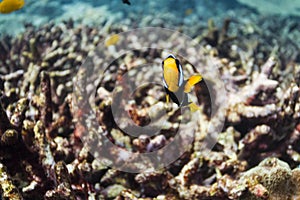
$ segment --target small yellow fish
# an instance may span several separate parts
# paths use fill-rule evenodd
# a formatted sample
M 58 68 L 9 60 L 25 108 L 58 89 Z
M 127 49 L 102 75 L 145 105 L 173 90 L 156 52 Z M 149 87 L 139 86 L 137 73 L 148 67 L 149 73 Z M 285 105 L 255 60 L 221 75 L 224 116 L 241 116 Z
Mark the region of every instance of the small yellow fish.
M 24 6 L 25 2 L 24 0 L 2 0 L 0 3 L 0 13 L 7 14 L 20 9 Z
M 107 47 L 113 45 L 114 45 L 120 40 L 120 36 L 118 34 L 114 34 L 112 35 L 108 38 L 105 40 L 105 46 Z
M 176 59 L 174 55 L 170 55 L 162 62 L 163 74 L 163 84 L 167 94 L 166 95 L 166 102 L 169 103 L 169 98 L 171 98 L 174 103 L 181 107 L 185 106 L 189 106 L 192 112 L 198 110 L 198 106 L 192 102 L 191 103 L 188 99 L 188 93 L 191 92 L 193 86 L 202 80 L 202 76 L 200 74 L 194 75 L 191 76 L 188 80 L 184 80 L 183 71 L 181 64 L 180 64 L 178 59 Z
M 185 15 L 187 16 L 192 14 L 193 13 L 193 9 L 191 8 L 185 10 Z

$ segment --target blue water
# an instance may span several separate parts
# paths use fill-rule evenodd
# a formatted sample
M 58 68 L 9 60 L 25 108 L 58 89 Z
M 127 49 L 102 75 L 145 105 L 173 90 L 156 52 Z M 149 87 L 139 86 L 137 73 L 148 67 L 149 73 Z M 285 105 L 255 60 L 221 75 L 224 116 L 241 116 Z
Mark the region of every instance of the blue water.
M 51 0 L 53 1 L 45 0 L 26 0 L 26 5 L 20 10 L 7 15 L 0 14 L 0 34 L 5 34 L 14 35 L 24 30 L 23 23 L 31 23 L 35 25 L 40 25 L 52 21 L 57 22 L 71 18 L 77 22 L 92 25 L 103 26 L 107 23 L 118 25 L 124 24 L 129 27 L 134 28 L 134 27 L 155 26 L 168 27 L 177 29 L 180 25 L 190 28 L 196 24 L 205 24 L 209 18 L 213 18 L 217 22 L 226 17 L 245 17 L 258 13 L 255 9 L 239 3 L 235 0 L 198 0 L 168 0 L 164 1 L 154 0 L 130 0 L 131 5 L 124 4 L 121 0 Z

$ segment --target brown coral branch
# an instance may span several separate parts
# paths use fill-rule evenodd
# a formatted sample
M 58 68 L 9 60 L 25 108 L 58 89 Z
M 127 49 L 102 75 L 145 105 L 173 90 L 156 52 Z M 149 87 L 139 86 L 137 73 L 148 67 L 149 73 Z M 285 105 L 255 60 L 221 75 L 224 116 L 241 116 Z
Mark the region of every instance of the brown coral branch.
M 51 180 L 55 180 L 53 172 L 53 167 L 55 163 L 50 147 L 50 145 L 45 136 L 45 128 L 44 124 L 40 121 L 39 121 L 35 124 L 34 129 L 34 134 L 36 146 L 38 150 L 39 154 L 39 159 L 46 173 L 47 177 L 51 179 Z
M 56 180 L 56 189 L 52 190 L 46 192 L 45 197 L 45 199 L 62 199 L 75 200 L 76 198 L 72 189 L 71 184 L 69 173 L 67 168 L 64 162 L 62 161 L 61 161 L 56 164 L 55 163 L 54 169 Z
M 23 122 L 25 118 L 25 112 L 26 112 L 28 108 L 29 100 L 26 98 L 21 98 L 17 103 L 13 114 L 10 119 L 11 124 L 19 129 L 22 127 Z
M 261 126 L 257 126 L 252 130 L 248 133 L 246 135 L 240 142 L 239 147 L 241 150 L 239 154 L 239 158 L 243 159 L 247 158 L 247 160 L 251 157 L 255 157 L 258 150 L 263 152 L 267 150 L 271 145 L 274 141 L 276 136 L 273 130 L 269 126 L 265 125 L 259 125 Z
M 46 127 L 47 129 L 51 124 L 53 119 L 52 118 L 52 109 L 51 90 L 51 86 L 50 77 L 48 73 L 44 71 L 42 71 L 41 74 L 41 83 L 40 85 L 42 93 L 41 92 L 42 100 L 44 105 L 41 108 L 41 118 L 43 123 Z
M 0 120 L 1 118 L 0 123 L 0 137 L 9 127 L 10 129 L 11 125 L 9 119 L 5 110 L 2 105 L 1 100 L 0 102 Z

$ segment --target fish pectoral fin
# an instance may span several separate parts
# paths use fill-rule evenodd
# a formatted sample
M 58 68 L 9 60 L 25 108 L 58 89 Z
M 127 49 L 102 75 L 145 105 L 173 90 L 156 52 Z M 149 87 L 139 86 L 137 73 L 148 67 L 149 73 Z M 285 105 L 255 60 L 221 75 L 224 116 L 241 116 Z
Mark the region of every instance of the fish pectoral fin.
M 195 103 L 191 102 L 188 104 L 188 105 L 191 111 L 191 112 L 195 112 L 200 109 L 199 106 L 198 107 Z
M 170 95 L 168 94 L 166 94 L 166 101 L 165 108 L 167 112 L 171 111 L 172 109 L 172 107 L 170 103 Z
M 187 93 L 191 92 L 193 86 L 202 80 L 202 76 L 199 74 L 195 75 L 193 75 L 187 80 L 184 88 L 184 92 Z

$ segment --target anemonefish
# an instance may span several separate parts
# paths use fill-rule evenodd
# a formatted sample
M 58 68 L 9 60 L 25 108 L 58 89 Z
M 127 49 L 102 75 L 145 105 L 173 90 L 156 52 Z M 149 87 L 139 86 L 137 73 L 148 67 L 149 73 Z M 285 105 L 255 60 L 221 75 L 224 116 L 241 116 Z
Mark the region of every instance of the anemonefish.
M 2 0 L 0 3 L 0 13 L 6 14 L 20 9 L 24 6 L 25 2 L 24 0 Z
M 176 59 L 174 55 L 170 54 L 162 63 L 163 73 L 163 84 L 166 91 L 166 102 L 169 103 L 169 99 L 171 98 L 173 102 L 177 104 L 179 107 L 188 106 L 190 107 L 191 111 L 195 111 L 198 110 L 198 106 L 192 102 L 189 101 L 188 97 L 188 93 L 191 92 L 193 86 L 202 80 L 202 76 L 200 74 L 192 75 L 189 79 L 185 80 L 184 79 L 183 70 L 181 65 L 178 59 Z
M 114 34 L 112 35 L 108 38 L 105 40 L 105 45 L 106 47 L 115 45 L 120 39 L 120 36 L 118 34 Z

